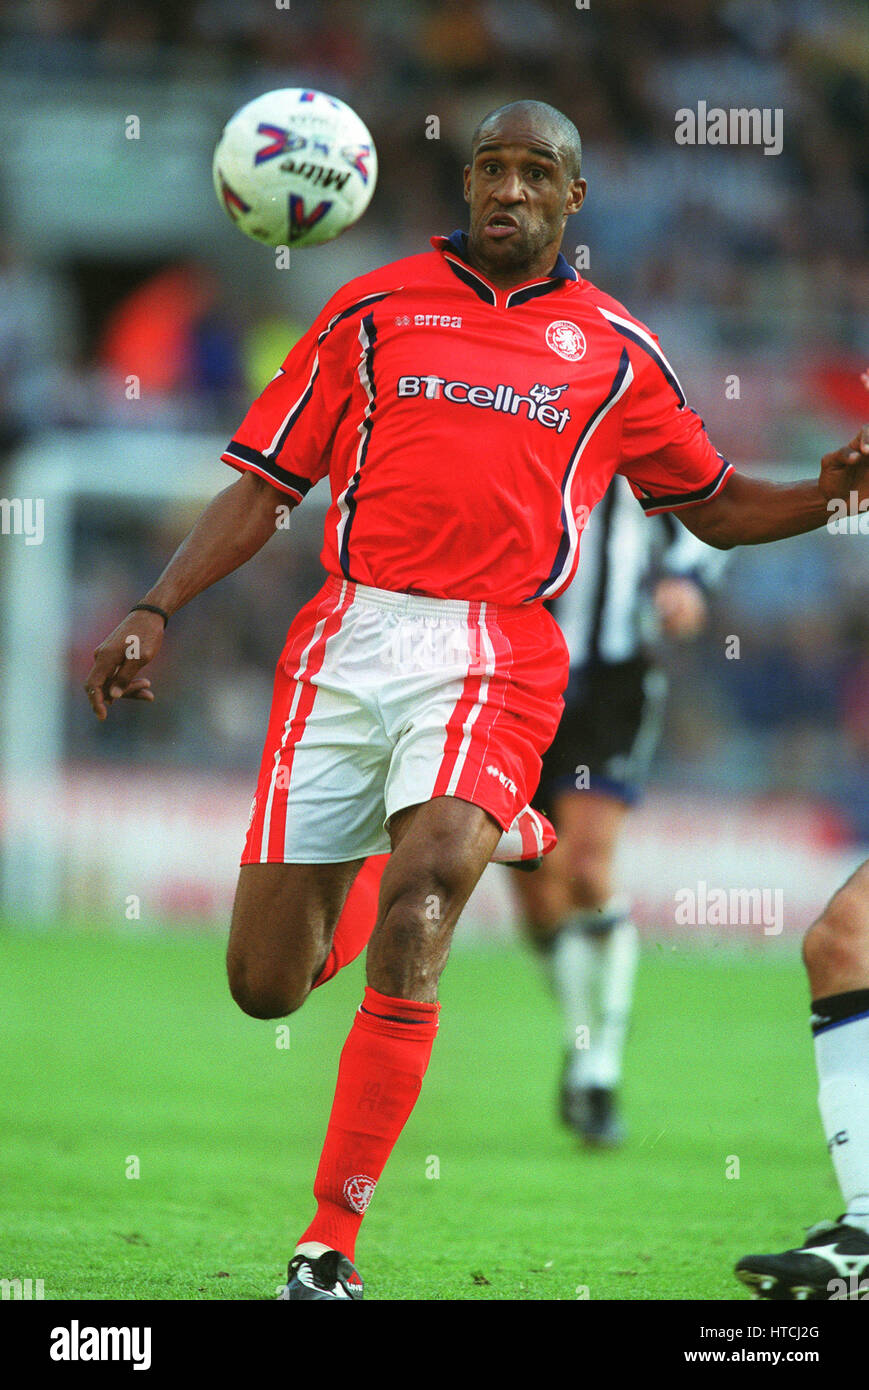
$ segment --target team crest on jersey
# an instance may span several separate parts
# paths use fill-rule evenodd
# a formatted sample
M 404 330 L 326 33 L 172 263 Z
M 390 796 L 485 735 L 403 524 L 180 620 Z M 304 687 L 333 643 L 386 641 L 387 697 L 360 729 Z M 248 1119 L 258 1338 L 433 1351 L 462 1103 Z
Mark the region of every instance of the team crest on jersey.
M 548 346 L 563 359 L 570 361 L 579 361 L 586 353 L 586 340 L 580 329 L 572 321 L 562 320 L 550 322 L 546 332 L 546 341 Z
M 355 1211 L 360 1214 L 364 1213 L 369 1204 L 376 1185 L 376 1180 L 364 1174 L 358 1174 L 347 1179 L 343 1186 L 343 1194 L 349 1206 Z

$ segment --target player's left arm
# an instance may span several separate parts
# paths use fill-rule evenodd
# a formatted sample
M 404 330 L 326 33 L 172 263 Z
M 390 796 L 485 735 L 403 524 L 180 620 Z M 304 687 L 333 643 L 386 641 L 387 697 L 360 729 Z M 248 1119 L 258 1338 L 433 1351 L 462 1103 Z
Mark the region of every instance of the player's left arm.
M 869 500 L 869 425 L 865 425 L 849 444 L 823 457 L 818 480 L 779 484 L 734 472 L 713 499 L 680 510 L 679 517 L 693 533 L 708 544 L 723 549 L 738 545 L 766 543 L 819 529 L 831 519 L 830 503 L 842 502 L 850 512 L 854 505 Z

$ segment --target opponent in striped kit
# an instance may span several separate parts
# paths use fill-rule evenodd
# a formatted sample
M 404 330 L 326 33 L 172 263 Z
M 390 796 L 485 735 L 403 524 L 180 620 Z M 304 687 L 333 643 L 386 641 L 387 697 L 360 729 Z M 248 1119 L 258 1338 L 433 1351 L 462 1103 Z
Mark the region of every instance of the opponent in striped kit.
M 617 851 L 629 810 L 641 796 L 662 728 L 668 682 L 657 649 L 659 635 L 684 640 L 699 632 L 706 616 L 706 594 L 718 581 L 728 556 L 705 545 L 668 511 L 648 521 L 623 477 L 616 476 L 584 529 L 581 564 L 571 585 L 554 602 L 551 610 L 564 635 L 571 660 L 566 705 L 555 739 L 544 755 L 537 800 L 557 830 L 558 844 L 539 872 L 513 877 L 527 937 L 539 954 L 562 1018 L 563 1066 L 558 1102 L 561 1120 L 588 1144 L 611 1148 L 625 1141 L 619 1094 L 640 947 L 628 897 L 618 889 Z M 575 1045 L 584 1035 L 588 1046 Z
M 646 512 L 679 509 L 689 529 L 719 547 L 781 538 L 825 525 L 828 499 L 865 495 L 869 434 L 823 459 L 819 481 L 777 486 L 737 474 L 713 448 L 653 335 L 618 303 L 580 278 L 559 251 L 567 219 L 585 200 L 579 135 L 566 116 L 541 102 L 517 102 L 489 114 L 477 128 L 464 178 L 470 231 L 435 240 L 434 249 L 356 279 L 336 294 L 252 407 L 223 457 L 244 475 L 211 503 L 154 587 L 100 647 L 85 687 L 99 719 L 115 698 L 154 698 L 142 669 L 159 651 L 164 622 L 185 603 L 255 554 L 275 531 L 277 504 L 297 503 L 327 475 L 331 492 L 322 556 L 327 586 L 292 624 L 281 661 L 254 809 L 234 907 L 227 958 L 230 991 L 244 1012 L 262 1019 L 290 1014 L 367 941 L 367 987 L 341 1057 L 333 1107 L 315 1183 L 316 1213 L 297 1246 L 281 1296 L 290 1300 L 359 1299 L 363 1285 L 353 1263 L 357 1233 L 387 1159 L 416 1101 L 439 1023 L 438 983 L 463 906 L 506 833 L 534 851 L 542 827 L 521 810 L 534 794 L 542 753 L 555 733 L 567 671 L 566 648 L 542 604 L 562 591 L 576 571 L 583 525 L 616 471 L 626 477 Z M 374 921 L 373 884 L 387 846 Z

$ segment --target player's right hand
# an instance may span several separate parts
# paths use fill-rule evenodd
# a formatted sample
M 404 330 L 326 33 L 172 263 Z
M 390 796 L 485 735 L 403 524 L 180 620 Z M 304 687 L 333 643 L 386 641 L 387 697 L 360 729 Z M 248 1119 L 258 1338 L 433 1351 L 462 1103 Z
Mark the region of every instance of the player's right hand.
M 156 656 L 162 644 L 164 627 L 160 615 L 141 610 L 129 614 L 94 652 L 94 663 L 83 686 L 97 719 L 106 720 L 109 705 L 116 699 L 127 698 L 153 702 L 154 696 L 149 679 L 138 675 L 139 670 Z

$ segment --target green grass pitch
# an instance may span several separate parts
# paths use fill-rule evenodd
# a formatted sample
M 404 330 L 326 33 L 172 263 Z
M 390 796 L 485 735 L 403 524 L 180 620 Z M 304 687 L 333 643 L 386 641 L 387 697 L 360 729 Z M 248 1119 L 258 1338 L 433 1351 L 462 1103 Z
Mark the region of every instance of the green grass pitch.
M 838 1196 L 817 1117 L 806 986 L 794 948 L 769 942 L 739 951 L 646 945 L 623 1088 L 630 1140 L 619 1154 L 585 1152 L 554 1118 L 560 1047 L 558 1022 L 535 961 L 520 945 L 455 948 L 442 983 L 441 1029 L 419 1103 L 391 1159 L 363 1227 L 356 1253 L 369 1298 L 439 1300 L 679 1300 L 744 1298 L 731 1273 L 735 1259 L 752 1250 L 786 1248 L 812 1222 L 837 1213 Z M 312 1214 L 311 1186 L 331 1101 L 337 1058 L 362 991 L 361 961 L 313 996 L 281 1035 L 278 1024 L 247 1019 L 233 1006 L 225 986 L 222 942 L 213 936 L 106 932 L 28 933 L 10 928 L 0 933 L 0 1278 L 43 1279 L 45 1299 L 272 1299 L 297 1236 Z

